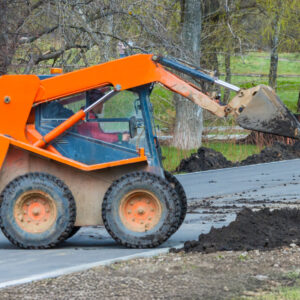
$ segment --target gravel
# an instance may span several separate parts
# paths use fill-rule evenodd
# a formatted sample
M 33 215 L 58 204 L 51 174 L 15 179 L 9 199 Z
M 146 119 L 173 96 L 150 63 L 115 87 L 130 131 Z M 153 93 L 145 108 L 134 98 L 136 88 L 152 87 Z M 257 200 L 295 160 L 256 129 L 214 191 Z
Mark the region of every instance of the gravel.
M 238 252 L 227 251 L 207 254 L 201 253 L 170 253 L 151 258 L 138 259 L 114 264 L 109 266 L 96 268 L 86 271 L 53 279 L 49 279 L 0 290 L 0 299 L 55 299 L 59 300 L 64 299 L 228 299 L 245 295 L 258 297 L 263 291 L 275 289 L 281 286 L 292 286 L 298 284 L 298 277 L 294 275 L 299 273 L 300 265 L 300 247 L 285 247 L 268 251 L 260 251 Z

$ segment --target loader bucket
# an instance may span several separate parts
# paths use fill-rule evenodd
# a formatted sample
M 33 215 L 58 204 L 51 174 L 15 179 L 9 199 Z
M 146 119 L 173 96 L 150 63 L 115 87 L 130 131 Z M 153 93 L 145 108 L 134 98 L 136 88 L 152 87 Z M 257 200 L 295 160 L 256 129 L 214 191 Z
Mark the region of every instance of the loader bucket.
M 258 131 L 294 138 L 300 138 L 300 124 L 292 113 L 287 108 L 271 88 L 265 85 L 261 85 L 255 88 L 249 90 L 252 92 L 246 96 L 251 98 L 247 99 L 248 103 L 237 118 L 238 123 L 242 128 Z

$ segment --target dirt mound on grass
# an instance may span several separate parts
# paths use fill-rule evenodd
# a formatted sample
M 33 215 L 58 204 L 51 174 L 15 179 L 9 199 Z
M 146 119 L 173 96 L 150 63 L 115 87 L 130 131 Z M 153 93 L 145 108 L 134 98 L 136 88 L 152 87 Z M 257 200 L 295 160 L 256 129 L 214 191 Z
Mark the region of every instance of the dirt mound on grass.
M 276 161 L 293 159 L 298 158 L 300 157 L 300 143 L 298 142 L 293 145 L 288 145 L 280 143 L 276 143 L 271 147 L 267 147 L 260 152 L 259 154 L 255 154 L 248 157 L 244 160 L 242 161 L 237 165 L 247 165 L 261 163 Z
M 234 166 L 234 163 L 226 159 L 221 153 L 209 148 L 204 147 L 200 147 L 197 152 L 198 153 L 193 153 L 190 157 L 182 160 L 179 165 L 176 169 L 176 172 L 188 172 L 203 171 L 212 169 L 216 169 L 230 167 Z
M 256 249 L 265 250 L 283 246 L 287 246 L 293 243 L 300 245 L 300 210 L 296 209 L 282 209 L 270 211 L 268 208 L 255 212 L 247 208 L 245 208 L 238 213 L 235 221 L 231 222 L 228 226 L 217 229 L 212 227 L 209 233 L 200 235 L 198 241 L 191 241 L 185 242 L 184 247 L 178 251 L 183 250 L 186 252 L 203 252 L 207 253 L 219 251 L 239 250 L 243 250 L 247 251 Z
M 175 171 L 178 172 L 188 172 L 203 171 L 213 169 L 225 168 L 230 167 L 237 166 L 241 166 L 253 164 L 262 163 L 300 158 L 300 142 L 297 142 L 293 145 L 288 145 L 281 143 L 276 142 L 273 146 L 264 148 L 259 154 L 255 154 L 248 157 L 244 160 L 239 163 L 234 163 L 226 159 L 221 153 L 209 148 L 204 147 L 200 147 L 197 152 L 192 154 L 191 156 L 187 158 L 182 160 L 178 166 Z

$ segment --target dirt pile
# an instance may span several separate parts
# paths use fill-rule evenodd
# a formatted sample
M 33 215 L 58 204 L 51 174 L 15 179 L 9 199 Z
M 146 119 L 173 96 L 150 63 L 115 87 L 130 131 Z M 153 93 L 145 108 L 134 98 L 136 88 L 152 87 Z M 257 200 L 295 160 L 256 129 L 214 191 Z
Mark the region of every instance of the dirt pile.
M 198 153 L 193 153 L 190 157 L 182 160 L 179 165 L 176 169 L 176 172 L 186 172 L 203 171 L 212 169 L 216 169 L 230 167 L 234 166 L 234 163 L 226 159 L 221 153 L 209 148 L 204 147 L 200 147 L 197 152 Z
M 203 171 L 212 169 L 227 168 L 227 167 L 240 166 L 261 163 L 300 158 L 300 142 L 297 142 L 293 145 L 288 145 L 281 143 L 276 142 L 273 146 L 264 148 L 259 154 L 255 154 L 248 157 L 244 160 L 239 163 L 234 163 L 226 159 L 221 153 L 209 148 L 204 147 L 200 147 L 197 152 L 192 154 L 191 156 L 187 158 L 182 160 L 178 166 L 175 171 L 178 172 L 188 172 Z
M 300 157 L 300 143 L 298 142 L 293 145 L 288 145 L 280 143 L 276 143 L 271 147 L 267 147 L 260 152 L 259 154 L 255 154 L 248 157 L 236 165 L 247 165 L 252 164 L 269 162 L 276 161 L 293 159 L 298 158 Z
M 198 239 L 198 241 L 189 241 L 185 243 L 183 248 L 175 251 L 175 252 L 183 250 L 186 252 L 202 252 L 209 253 L 218 251 L 241 250 L 245 250 L 247 251 L 256 249 L 265 250 L 283 246 L 288 246 L 292 243 L 300 245 L 300 210 L 296 209 L 280 209 L 271 211 L 267 208 L 255 212 L 247 208 L 245 208 L 238 213 L 235 221 L 231 222 L 228 226 L 216 229 L 213 226 L 208 234 L 201 234 Z

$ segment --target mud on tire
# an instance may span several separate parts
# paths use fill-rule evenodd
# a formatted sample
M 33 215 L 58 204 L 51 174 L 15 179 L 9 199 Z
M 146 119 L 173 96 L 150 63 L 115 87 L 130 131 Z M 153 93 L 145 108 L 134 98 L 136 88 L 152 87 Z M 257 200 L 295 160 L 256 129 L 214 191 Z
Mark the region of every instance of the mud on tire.
M 169 172 L 165 170 L 164 173 L 165 177 L 167 180 L 175 190 L 179 199 L 181 207 L 181 211 L 178 225 L 178 229 L 181 226 L 186 216 L 187 210 L 187 199 L 186 194 L 181 184 L 174 175 L 173 175 Z
M 76 216 L 76 205 L 72 194 L 68 187 L 60 180 L 54 176 L 44 173 L 29 173 L 18 177 L 13 180 L 6 186 L 1 195 L 0 218 L 0 226 L 5 236 L 15 245 L 21 248 L 34 249 L 52 248 L 69 237 L 73 229 Z
M 113 183 L 105 194 L 102 206 L 102 216 L 105 227 L 111 236 L 119 243 L 127 247 L 134 248 L 149 248 L 158 246 L 165 241 L 177 230 L 181 212 L 181 206 L 177 194 L 170 184 L 164 179 L 151 173 L 143 172 L 133 172 L 125 175 L 113 182 Z

